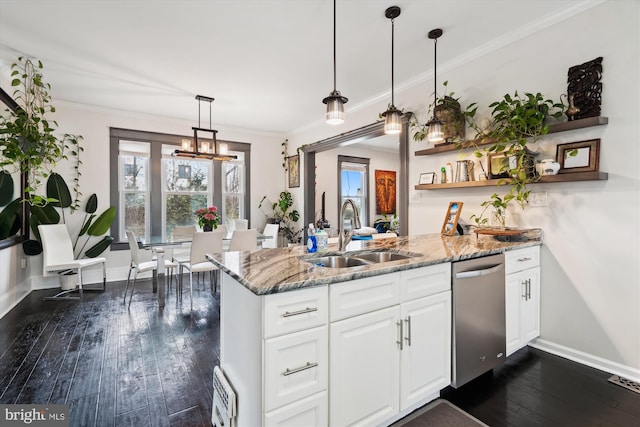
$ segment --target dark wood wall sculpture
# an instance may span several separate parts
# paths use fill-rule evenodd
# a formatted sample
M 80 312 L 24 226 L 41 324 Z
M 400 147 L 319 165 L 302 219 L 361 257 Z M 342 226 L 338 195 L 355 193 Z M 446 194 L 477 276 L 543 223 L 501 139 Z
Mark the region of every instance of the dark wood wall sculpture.
M 575 120 L 590 117 L 600 116 L 601 112 L 601 105 L 602 85 L 601 81 L 602 73 L 602 56 L 595 59 L 569 68 L 568 73 L 568 87 L 567 91 L 569 106 L 566 113 L 569 120 Z

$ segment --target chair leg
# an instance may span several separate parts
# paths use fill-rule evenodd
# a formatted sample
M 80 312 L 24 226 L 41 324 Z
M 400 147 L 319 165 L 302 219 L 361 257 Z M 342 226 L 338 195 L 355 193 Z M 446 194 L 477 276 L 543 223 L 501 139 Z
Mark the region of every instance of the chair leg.
M 82 268 L 79 268 L 78 271 L 78 275 L 79 281 L 78 285 L 79 291 L 79 295 L 80 301 L 83 301 L 83 285 Z
M 193 309 L 193 301 L 192 297 L 193 291 L 193 275 L 191 271 L 190 274 L 190 302 L 191 312 Z
M 130 281 L 131 271 L 132 273 L 133 268 L 130 267 L 128 274 L 125 290 L 124 294 L 124 298 L 123 303 L 126 304 L 126 296 L 127 294 Z
M 128 306 L 128 309 L 130 309 L 130 307 L 132 300 L 133 295 L 135 291 L 135 288 L 137 280 L 137 275 L 138 271 L 136 270 L 135 274 L 134 272 L 134 277 L 133 282 L 132 289 Z

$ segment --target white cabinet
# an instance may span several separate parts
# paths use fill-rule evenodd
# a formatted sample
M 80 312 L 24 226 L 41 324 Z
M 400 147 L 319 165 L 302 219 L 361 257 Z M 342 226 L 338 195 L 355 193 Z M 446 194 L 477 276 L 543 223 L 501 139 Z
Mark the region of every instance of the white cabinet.
M 400 410 L 404 410 L 428 397 L 449 385 L 451 380 L 451 292 L 442 292 L 434 295 L 403 303 L 401 307 L 401 318 L 404 323 L 404 339 L 400 365 L 401 371 Z
M 385 281 L 375 282 L 377 288 L 384 289 L 389 298 L 382 300 L 367 297 L 367 289 L 361 280 L 332 285 L 329 289 L 331 306 L 330 341 L 330 426 L 366 426 L 386 423 L 437 397 L 440 390 L 450 384 L 451 368 L 451 320 L 450 263 L 384 275 Z M 333 306 L 351 309 L 334 311 Z M 397 299 L 398 291 L 402 297 Z
M 328 421 L 328 309 L 328 286 L 309 288 L 297 291 L 258 296 L 227 274 L 223 274 L 223 283 L 221 289 L 221 367 L 238 395 L 236 426 L 326 426 Z
M 392 307 L 357 316 L 333 323 L 330 327 L 330 363 L 331 367 L 330 380 L 330 426 L 368 426 L 377 425 L 399 412 L 399 343 L 399 309 L 397 305 Z
M 506 346 L 507 356 L 527 345 L 528 342 L 540 335 L 540 283 L 539 246 L 510 251 L 505 254 L 506 262 L 505 304 L 506 324 Z

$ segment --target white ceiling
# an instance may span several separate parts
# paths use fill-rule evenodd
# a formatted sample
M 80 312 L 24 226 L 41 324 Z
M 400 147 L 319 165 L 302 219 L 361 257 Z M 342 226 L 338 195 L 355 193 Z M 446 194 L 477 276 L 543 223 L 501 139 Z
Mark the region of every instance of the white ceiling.
M 9 68 L 19 55 L 33 56 L 43 61 L 45 81 L 51 83 L 53 100 L 191 120 L 197 122 L 196 93 L 213 97 L 213 127 L 219 125 L 285 134 L 323 121 L 325 107 L 321 101 L 333 88 L 333 2 L 329 0 L 127 0 L 98 1 L 94 0 L 0 0 L 0 69 L 3 89 L 12 94 L 8 84 Z M 348 98 L 347 112 L 390 97 L 391 75 L 391 22 L 383 16 L 385 9 L 392 5 L 401 6 L 402 12 L 395 22 L 395 90 L 431 78 L 433 71 L 433 42 L 425 37 L 429 30 L 442 27 L 444 34 L 438 41 L 438 69 L 501 46 L 601 2 L 595 0 L 337 0 L 337 89 Z M 201 123 L 208 126 L 208 110 Z M 403 100 L 396 98 L 396 105 L 401 107 Z

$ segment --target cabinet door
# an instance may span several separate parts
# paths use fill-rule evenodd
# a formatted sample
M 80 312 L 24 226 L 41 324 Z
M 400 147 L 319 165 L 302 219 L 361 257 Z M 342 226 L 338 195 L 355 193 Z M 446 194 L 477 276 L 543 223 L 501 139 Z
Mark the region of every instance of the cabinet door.
M 394 306 L 330 324 L 330 386 L 330 426 L 370 426 L 379 424 L 398 413 L 399 409 L 399 345 L 400 337 L 399 306 Z
M 447 291 L 401 304 L 401 317 L 404 324 L 403 350 L 401 351 L 400 410 L 404 410 L 415 403 L 437 393 L 451 383 L 451 292 Z
M 521 303 L 526 297 L 526 282 L 524 281 L 522 273 L 506 274 L 505 289 L 505 305 L 506 339 L 506 352 L 507 357 L 521 347 L 520 322 Z
M 523 345 L 540 335 L 540 298 L 539 294 L 540 290 L 540 267 L 536 267 L 523 272 L 523 279 L 527 284 L 527 298 L 521 301 L 520 326 L 520 334 Z
M 540 332 L 540 300 L 539 296 L 540 288 L 540 267 L 535 267 L 518 273 L 506 275 L 505 303 L 506 325 L 506 348 L 507 356 L 526 345 L 531 340 L 539 336 Z

